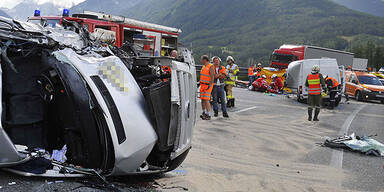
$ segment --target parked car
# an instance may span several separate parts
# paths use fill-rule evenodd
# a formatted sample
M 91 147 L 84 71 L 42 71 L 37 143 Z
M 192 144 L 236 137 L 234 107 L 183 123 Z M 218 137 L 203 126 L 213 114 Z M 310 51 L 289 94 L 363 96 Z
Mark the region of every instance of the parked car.
M 0 45 L 2 49 L 1 62 L 0 85 L 3 91 L 0 95 L 3 105 L 0 105 L 1 120 L 0 129 L 0 167 L 24 176 L 69 177 L 89 175 L 103 176 L 137 174 L 152 174 L 170 171 L 178 167 L 185 159 L 191 147 L 192 130 L 195 124 L 196 112 L 196 72 L 195 65 L 191 52 L 179 46 L 180 53 L 183 57 L 183 62 L 179 62 L 167 57 L 140 57 L 130 44 L 121 48 L 106 45 L 91 38 L 90 33 L 75 22 L 63 21 L 63 27 L 45 28 L 38 24 L 27 23 L 0 17 Z M 29 172 L 24 165 L 34 161 L 40 161 L 46 159 L 38 164 L 49 164 L 43 172 Z M 162 71 L 162 66 L 171 67 L 171 74 Z
M 346 93 L 350 96 L 354 97 L 355 99 L 359 101 L 366 100 L 377 100 L 382 102 L 380 103 L 384 103 L 384 87 L 380 80 L 374 75 L 366 72 L 354 71 L 348 71 L 346 77 Z
M 314 65 L 320 65 L 320 74 L 335 78 L 341 85 L 338 90 L 338 94 L 336 96 L 336 101 L 337 99 L 336 105 L 338 105 L 344 92 L 345 85 L 344 78 L 344 74 L 345 75 L 343 66 L 339 66 L 336 59 L 309 59 L 307 60 L 303 60 L 292 62 L 288 67 L 286 74 L 287 74 L 286 81 L 286 87 L 290 88 L 293 92 L 297 94 L 298 101 L 305 101 L 308 97 L 308 91 L 306 85 L 305 87 L 305 82 L 307 77 L 311 72 Z M 324 100 L 326 103 L 329 98 L 329 94 Z

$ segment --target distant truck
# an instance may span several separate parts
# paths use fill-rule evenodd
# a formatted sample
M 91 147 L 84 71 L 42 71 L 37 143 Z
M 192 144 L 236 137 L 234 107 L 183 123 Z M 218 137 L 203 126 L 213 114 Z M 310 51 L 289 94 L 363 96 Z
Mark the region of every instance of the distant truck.
M 367 70 L 368 64 L 368 59 L 358 58 L 354 58 L 353 61 L 352 69 L 355 70 Z
M 353 64 L 354 54 L 348 52 L 331 49 L 319 47 L 304 45 L 282 45 L 279 49 L 275 49 L 271 57 L 271 67 L 276 68 L 284 69 L 289 67 L 288 66 L 291 62 L 301 60 L 310 59 L 333 58 L 337 60 L 338 65 L 346 67 Z
M 308 97 L 308 91 L 306 85 L 305 87 L 305 82 L 308 74 L 310 74 L 314 65 L 320 65 L 320 74 L 335 78 L 341 85 L 338 90 L 338 93 L 336 99 L 336 105 L 338 105 L 341 99 L 342 95 L 345 91 L 345 71 L 344 66 L 339 66 L 336 59 L 309 59 L 307 60 L 295 61 L 291 63 L 288 67 L 286 74 L 286 87 L 290 88 L 293 92 L 297 94 L 298 101 L 305 101 Z M 329 97 L 328 95 L 325 99 L 325 103 Z

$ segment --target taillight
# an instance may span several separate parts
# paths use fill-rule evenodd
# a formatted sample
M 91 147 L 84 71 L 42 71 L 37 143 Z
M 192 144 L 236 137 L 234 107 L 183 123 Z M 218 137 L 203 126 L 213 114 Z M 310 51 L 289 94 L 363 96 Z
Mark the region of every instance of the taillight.
M 299 92 L 301 95 L 303 91 L 303 87 L 301 86 L 299 86 Z

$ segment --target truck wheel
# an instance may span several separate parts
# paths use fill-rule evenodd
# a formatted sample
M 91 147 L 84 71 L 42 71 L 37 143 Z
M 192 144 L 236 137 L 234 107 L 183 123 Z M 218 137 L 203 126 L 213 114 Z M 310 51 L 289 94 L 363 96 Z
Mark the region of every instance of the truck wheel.
M 183 153 L 173 160 L 169 161 L 167 165 L 168 167 L 167 171 L 165 172 L 169 172 L 175 169 L 181 165 L 182 163 L 186 158 L 188 154 L 190 149 L 189 149 Z
M 362 96 L 360 92 L 361 91 L 357 91 L 355 94 L 355 99 L 358 101 L 362 101 Z
M 342 97 L 340 94 L 339 98 L 338 96 L 335 103 L 335 107 L 338 107 L 339 103 L 340 104 Z

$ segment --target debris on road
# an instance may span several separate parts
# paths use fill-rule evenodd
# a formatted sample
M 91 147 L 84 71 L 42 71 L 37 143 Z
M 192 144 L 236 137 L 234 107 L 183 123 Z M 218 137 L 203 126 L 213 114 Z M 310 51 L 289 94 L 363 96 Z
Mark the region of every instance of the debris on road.
M 364 136 L 360 137 L 355 135 L 355 133 L 352 133 L 352 134 L 348 136 L 344 136 L 334 139 L 326 139 L 323 145 L 324 146 L 334 148 L 342 148 L 349 149 L 353 151 L 358 151 L 367 155 L 380 156 L 384 157 L 384 144 L 381 143 L 371 138 L 372 137 L 378 135 L 368 136 Z

